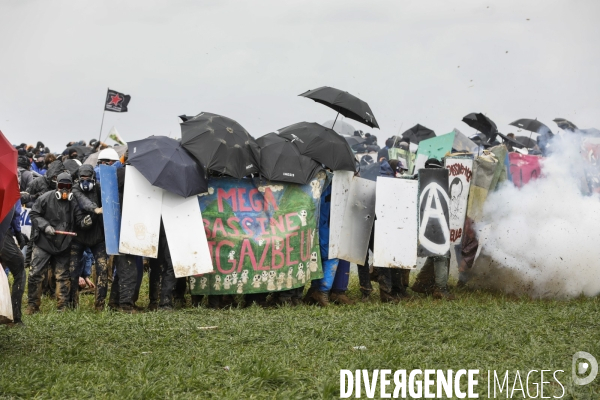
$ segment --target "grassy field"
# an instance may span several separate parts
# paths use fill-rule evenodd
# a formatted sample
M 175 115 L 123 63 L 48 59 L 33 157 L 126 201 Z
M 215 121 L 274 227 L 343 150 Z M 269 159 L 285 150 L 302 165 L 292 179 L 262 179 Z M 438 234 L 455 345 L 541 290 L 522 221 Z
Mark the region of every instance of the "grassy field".
M 600 377 L 587 386 L 573 386 L 571 379 L 571 356 L 578 351 L 587 351 L 600 359 L 599 298 L 565 301 L 537 301 L 463 289 L 455 291 L 458 301 L 444 302 L 417 296 L 413 301 L 399 305 L 379 304 L 375 295 L 373 302 L 349 307 L 334 306 L 324 309 L 313 306 L 288 307 L 264 310 L 256 307 L 216 311 L 203 308 L 127 315 L 108 311 L 97 313 L 91 311 L 92 296 L 83 296 L 81 310 L 57 314 L 53 301 L 45 299 L 42 313 L 25 318 L 26 328 L 0 328 L 0 396 L 4 398 L 189 398 L 278 399 L 333 398 L 339 397 L 339 369 L 480 369 L 479 398 L 487 398 L 487 370 L 511 371 L 511 378 L 517 369 L 524 375 L 531 369 L 566 370 L 559 378 L 566 390 L 565 399 L 600 399 Z M 546 387 L 544 396 L 559 396 L 563 390 L 557 384 Z M 351 285 L 351 297 L 360 297 L 354 276 Z M 217 325 L 217 330 L 203 330 L 198 328 Z M 365 346 L 367 350 L 353 350 L 353 346 Z

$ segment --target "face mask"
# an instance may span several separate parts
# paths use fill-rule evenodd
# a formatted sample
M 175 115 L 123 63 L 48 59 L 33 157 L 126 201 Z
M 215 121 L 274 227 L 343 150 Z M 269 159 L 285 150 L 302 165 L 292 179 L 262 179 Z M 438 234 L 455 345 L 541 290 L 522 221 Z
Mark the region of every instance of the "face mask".
M 56 198 L 59 200 L 64 200 L 71 201 L 73 197 L 73 194 L 69 191 L 71 190 L 63 189 L 61 190 L 57 190 L 55 193 Z
M 57 181 L 54 179 L 55 180 L 51 180 L 49 184 L 49 187 L 53 189 L 55 189 L 57 185 Z
M 79 183 L 80 188 L 84 191 L 91 191 L 94 187 L 94 180 L 90 180 L 92 179 L 88 180 L 80 180 Z
M 73 197 L 73 193 L 72 195 L 71 190 L 72 185 L 70 184 L 60 183 L 59 185 L 58 183 L 58 188 L 55 193 L 56 198 L 59 200 L 66 200 L 71 201 Z
M 43 168 L 44 164 L 43 160 L 42 162 L 38 162 L 36 161 L 35 163 L 38 168 Z

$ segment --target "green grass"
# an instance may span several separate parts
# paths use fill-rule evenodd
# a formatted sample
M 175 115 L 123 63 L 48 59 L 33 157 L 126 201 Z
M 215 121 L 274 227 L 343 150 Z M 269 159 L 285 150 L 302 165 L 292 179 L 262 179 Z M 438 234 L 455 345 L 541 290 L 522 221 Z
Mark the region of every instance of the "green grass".
M 600 399 L 600 376 L 588 386 L 573 386 L 571 382 L 571 357 L 577 351 L 587 351 L 600 359 L 600 300 L 596 298 L 567 301 L 542 301 L 467 290 L 457 290 L 455 302 L 442 302 L 423 297 L 398 305 L 379 304 L 374 292 L 372 303 L 349 306 L 334 306 L 324 309 L 308 306 L 264 310 L 256 307 L 216 311 L 204 308 L 128 315 L 108 311 L 100 313 L 91 312 L 92 296 L 82 296 L 80 310 L 57 314 L 53 300 L 43 299 L 43 313 L 25 318 L 26 328 L 0 328 L 0 396 L 4 398 L 191 398 L 280 399 L 335 398 L 339 396 L 339 369 L 480 369 L 479 398 L 487 398 L 487 370 L 527 372 L 532 369 L 566 370 L 559 377 L 566 390 L 565 399 Z M 561 395 L 560 386 L 546 386 L 545 396 Z M 351 298 L 360 298 L 354 276 L 351 285 Z M 197 328 L 218 325 L 218 330 L 201 330 Z M 365 351 L 354 351 L 353 346 L 367 346 Z

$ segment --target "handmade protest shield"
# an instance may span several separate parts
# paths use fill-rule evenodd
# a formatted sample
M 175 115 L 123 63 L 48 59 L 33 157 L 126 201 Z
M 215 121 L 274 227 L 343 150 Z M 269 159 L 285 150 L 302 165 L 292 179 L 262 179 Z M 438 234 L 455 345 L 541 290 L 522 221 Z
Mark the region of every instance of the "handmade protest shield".
M 342 224 L 340 246 L 338 250 L 338 258 L 354 263 L 362 265 L 365 261 L 375 214 L 376 182 L 362 178 L 357 177 L 353 177 L 351 182 L 348 200 Z
M 408 150 L 397 148 L 392 148 L 388 150 L 389 158 L 390 160 L 395 159 L 400 160 L 405 167 L 406 165 L 409 174 L 413 174 L 415 159 L 416 155 Z
M 162 204 L 163 189 L 151 185 L 136 168 L 130 165 L 126 167 L 125 182 L 123 201 L 123 209 L 120 234 L 119 252 L 153 258 L 157 258 Z
M 173 193 L 164 191 L 162 201 L 162 218 L 175 274 L 177 278 L 213 272 L 213 267 L 199 204 L 196 196 L 185 198 Z
M 0 323 L 4 323 L 8 322 L 13 321 L 13 313 L 11 299 L 11 294 L 9 285 L 7 277 L 3 270 L 0 270 Z
M 465 157 L 447 157 L 445 160 L 445 166 L 449 173 L 449 182 L 448 182 L 450 202 L 449 222 L 450 234 L 450 240 L 452 246 L 461 243 L 462 234 L 467 208 L 467 204 L 472 174 L 473 159 Z
M 119 245 L 121 221 L 121 210 L 118 190 L 117 173 L 117 168 L 106 165 L 100 165 L 98 174 L 101 182 L 101 193 L 103 213 L 103 219 L 105 238 L 106 251 L 108 255 L 119 255 Z
M 322 172 L 307 185 L 264 181 L 260 179 L 209 178 L 209 192 L 198 197 L 208 244 L 215 269 L 214 273 L 196 276 L 190 279 L 191 294 L 204 295 L 258 293 L 285 290 L 303 286 L 312 280 L 323 277 L 319 247 L 318 226 L 320 198 L 326 175 Z
M 328 257 L 331 259 L 338 258 L 338 249 L 340 244 L 342 224 L 348 198 L 351 183 L 354 173 L 350 171 L 334 171 L 334 174 L 332 182 L 332 191 L 330 215 L 330 231 Z
M 509 167 L 513 182 L 515 186 L 520 187 L 532 180 L 536 179 L 541 175 L 540 158 L 539 156 L 531 155 L 524 155 L 516 152 L 512 152 L 508 154 L 510 164 Z
M 374 251 L 374 258 L 373 265 L 380 267 L 385 267 L 411 269 L 416 268 L 417 256 L 417 200 L 418 182 L 413 180 L 379 177 L 377 181 L 376 192 L 376 201 L 375 212 L 378 218 L 375 222 Z
M 454 131 L 447 134 L 431 138 L 420 142 L 417 150 L 415 164 L 415 170 L 423 169 L 428 158 L 435 158 L 440 160 L 449 152 L 451 152 L 455 137 L 455 133 Z
M 443 169 L 436 168 L 432 169 L 423 169 L 419 170 L 419 201 L 418 206 L 419 214 L 418 245 L 417 249 L 419 257 L 436 256 L 449 256 L 450 244 L 449 215 L 448 176 L 448 169 Z

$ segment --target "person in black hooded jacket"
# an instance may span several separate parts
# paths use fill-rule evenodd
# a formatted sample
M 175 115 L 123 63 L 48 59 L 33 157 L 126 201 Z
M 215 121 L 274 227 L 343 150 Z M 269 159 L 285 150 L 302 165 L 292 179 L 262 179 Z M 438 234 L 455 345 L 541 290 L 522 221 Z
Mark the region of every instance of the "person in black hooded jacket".
M 36 200 L 45 193 L 56 188 L 56 179 L 59 174 L 66 170 L 62 162 L 57 160 L 50 164 L 44 177 L 33 180 L 28 186 L 25 192 L 21 192 L 21 201 L 26 207 L 31 208 Z
M 78 171 L 79 179 L 72 191 L 82 212 L 90 217 L 93 225 L 89 229 L 75 228 L 77 235 L 71 245 L 71 301 L 74 307 L 78 304 L 78 283 L 82 270 L 81 260 L 85 249 L 89 247 L 95 259 L 96 275 L 95 309 L 99 311 L 104 309 L 108 286 L 108 258 L 106 253 L 105 238 L 101 204 L 101 188 L 100 183 L 96 181 L 94 169 L 92 165 L 82 165 Z
M 66 310 L 69 300 L 71 278 L 69 272 L 70 262 L 70 248 L 72 236 L 68 235 L 56 234 L 56 231 L 65 231 L 72 232 L 76 227 L 89 228 L 93 222 L 90 216 L 83 213 L 80 209 L 71 192 L 72 180 L 71 175 L 65 172 L 58 175 L 57 180 L 57 189 L 53 190 L 42 195 L 35 203 L 30 213 L 32 224 L 32 238 L 34 245 L 31 266 L 28 282 L 28 307 L 25 313 L 29 315 L 39 312 L 41 301 L 43 275 L 51 262 L 56 279 L 57 310 Z

